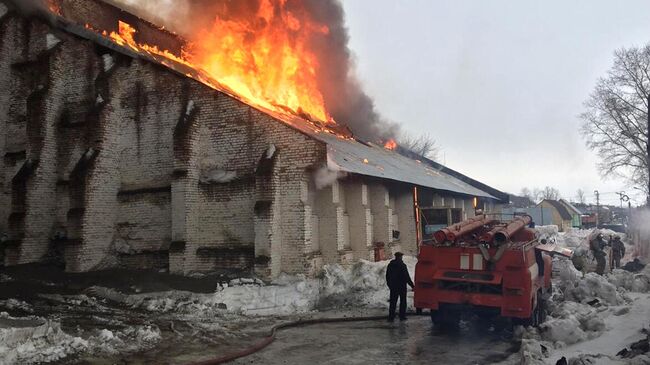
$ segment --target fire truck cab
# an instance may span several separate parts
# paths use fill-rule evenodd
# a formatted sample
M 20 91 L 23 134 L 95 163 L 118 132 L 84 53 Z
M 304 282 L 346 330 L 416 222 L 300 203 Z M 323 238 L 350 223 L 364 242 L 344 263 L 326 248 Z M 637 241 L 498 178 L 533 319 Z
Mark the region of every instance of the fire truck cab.
M 435 232 L 431 244 L 421 244 L 415 275 L 415 306 L 418 310 L 429 309 L 434 323 L 442 326 L 457 324 L 463 312 L 473 312 L 484 318 L 498 316 L 510 318 L 516 324 L 537 326 L 545 320 L 546 301 L 551 291 L 552 260 L 546 247 L 538 242 L 535 231 L 529 227 L 533 218 L 529 216 L 519 216 L 508 222 L 501 222 L 486 215 L 480 215 Z

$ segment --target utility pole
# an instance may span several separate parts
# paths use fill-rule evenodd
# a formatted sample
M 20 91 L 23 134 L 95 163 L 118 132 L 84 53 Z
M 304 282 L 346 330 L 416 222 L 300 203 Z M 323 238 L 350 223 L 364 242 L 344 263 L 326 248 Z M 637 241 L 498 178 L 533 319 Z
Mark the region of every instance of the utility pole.
M 647 188 L 647 197 L 646 206 L 650 209 L 650 93 L 647 98 L 648 111 L 647 116 L 647 133 L 646 150 L 647 148 L 646 155 L 646 167 L 648 170 L 648 180 L 646 188 Z
M 599 200 L 599 195 L 600 195 L 598 190 L 595 190 L 594 193 L 596 197 L 596 228 L 598 228 L 600 219 L 599 218 L 600 205 Z
M 620 191 L 622 192 L 616 192 L 617 195 L 619 195 L 620 204 L 620 208 L 623 208 L 623 202 L 625 199 L 624 197 L 628 198 L 624 191 Z

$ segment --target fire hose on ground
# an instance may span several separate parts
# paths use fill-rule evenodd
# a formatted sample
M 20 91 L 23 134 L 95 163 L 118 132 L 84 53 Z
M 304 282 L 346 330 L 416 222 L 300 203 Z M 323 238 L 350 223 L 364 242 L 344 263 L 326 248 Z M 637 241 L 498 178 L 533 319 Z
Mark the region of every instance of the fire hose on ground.
M 314 319 L 299 320 L 291 322 L 281 323 L 276 325 L 271 328 L 269 335 L 258 342 L 242 350 L 221 356 L 206 360 L 191 363 L 187 365 L 215 365 L 224 364 L 255 353 L 265 348 L 275 340 L 277 332 L 280 330 L 304 326 L 316 324 L 331 323 L 354 322 L 384 320 L 388 319 L 386 315 L 382 315 L 380 316 L 353 317 L 318 318 Z M 408 312 L 409 315 L 417 314 L 414 312 Z

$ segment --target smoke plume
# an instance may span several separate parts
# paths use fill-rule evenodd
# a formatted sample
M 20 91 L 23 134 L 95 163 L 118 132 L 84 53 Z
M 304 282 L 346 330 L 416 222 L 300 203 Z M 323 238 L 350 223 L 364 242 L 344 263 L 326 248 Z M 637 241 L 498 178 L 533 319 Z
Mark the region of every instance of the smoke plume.
M 16 8 L 19 12 L 28 16 L 35 16 L 40 18 L 52 24 L 55 19 L 49 11 L 44 1 L 45 0 L 0 0 L 0 3 L 5 3 L 11 8 Z
M 339 0 L 272 0 L 275 17 L 279 22 L 280 14 L 289 12 L 302 20 L 306 20 L 310 23 L 327 26 L 329 32 L 324 36 L 320 35 L 312 37 L 308 43 L 310 52 L 317 56 L 320 66 L 317 72 L 318 85 L 328 112 L 337 122 L 348 126 L 357 137 L 368 141 L 379 142 L 395 137 L 398 131 L 398 126 L 383 119 L 376 110 L 372 98 L 367 95 L 354 75 L 354 64 L 348 44 L 349 38 L 345 22 L 345 13 Z M 263 0 L 109 0 L 111 2 L 157 24 L 162 25 L 192 41 L 194 36 L 211 29 L 215 21 L 235 21 L 249 23 L 251 30 L 261 27 L 272 26 L 256 16 Z M 246 36 L 255 37 L 256 33 L 252 32 Z

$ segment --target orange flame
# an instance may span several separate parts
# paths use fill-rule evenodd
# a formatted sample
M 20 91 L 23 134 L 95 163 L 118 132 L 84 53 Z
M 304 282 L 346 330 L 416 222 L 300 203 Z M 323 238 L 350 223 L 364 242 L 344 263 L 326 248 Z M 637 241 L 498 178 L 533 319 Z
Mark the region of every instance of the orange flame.
M 394 150 L 396 149 L 398 145 L 394 139 L 389 139 L 386 143 L 385 141 L 384 148 L 385 148 L 389 150 Z
M 136 29 L 126 22 L 119 21 L 118 32 L 100 32 L 118 44 L 139 53 L 146 53 L 163 57 L 204 72 L 219 84 L 250 103 L 280 113 L 290 113 L 322 122 L 326 126 L 336 126 L 336 122 L 327 111 L 323 96 L 319 89 L 317 75 L 321 66 L 316 55 L 310 51 L 308 42 L 316 37 L 329 35 L 329 27 L 300 19 L 288 11 L 277 12 L 275 6 L 284 4 L 285 0 L 262 0 L 254 21 L 222 20 L 218 18 L 210 29 L 199 32 L 192 43 L 178 55 L 153 45 L 138 43 L 135 39 Z M 213 82 L 200 77 L 201 81 L 213 86 Z M 93 29 L 90 25 L 86 25 L 88 29 Z
M 317 83 L 317 75 L 321 66 L 317 57 L 310 50 L 309 40 L 322 36 L 326 36 L 330 33 L 327 26 L 298 18 L 297 15 L 285 10 L 278 12 L 277 6 L 282 6 L 287 0 L 262 0 L 255 16 L 245 20 L 235 19 L 216 19 L 211 29 L 207 29 L 199 33 L 194 39 L 188 54 L 190 61 L 205 71 L 219 82 L 226 85 L 238 94 L 256 103 L 268 106 L 287 108 L 297 114 L 307 114 L 323 122 L 334 123 L 325 106 L 324 100 Z
M 45 2 L 49 10 L 53 13 L 57 15 L 61 15 L 61 7 L 59 3 L 55 0 L 46 0 L 46 2 Z

